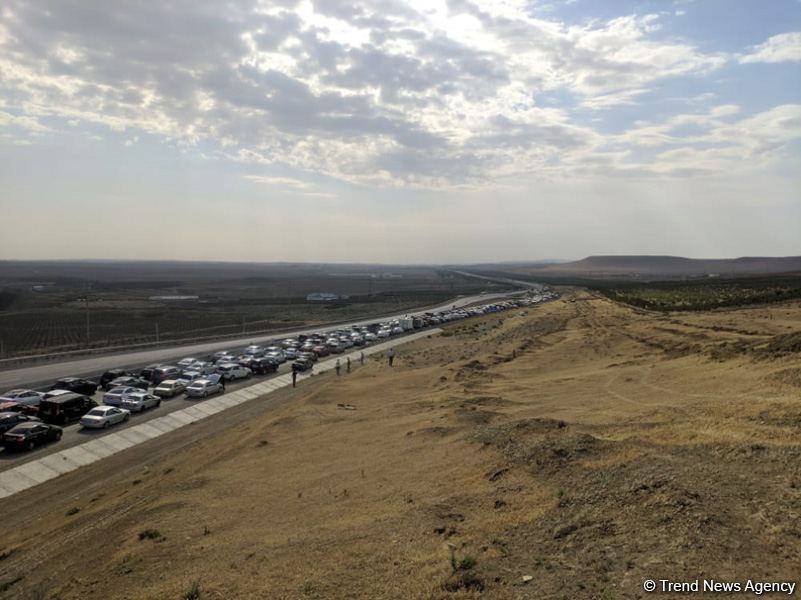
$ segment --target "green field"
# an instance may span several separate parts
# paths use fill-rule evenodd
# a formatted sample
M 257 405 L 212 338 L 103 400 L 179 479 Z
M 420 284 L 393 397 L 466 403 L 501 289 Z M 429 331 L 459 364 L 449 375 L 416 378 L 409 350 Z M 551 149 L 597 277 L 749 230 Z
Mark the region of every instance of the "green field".
M 596 282 L 587 285 L 611 299 L 642 308 L 667 311 L 678 310 L 706 310 L 723 307 L 744 306 L 777 302 L 801 298 L 801 276 L 775 276 L 759 278 L 743 278 L 726 280 L 710 279 L 699 280 L 638 283 Z

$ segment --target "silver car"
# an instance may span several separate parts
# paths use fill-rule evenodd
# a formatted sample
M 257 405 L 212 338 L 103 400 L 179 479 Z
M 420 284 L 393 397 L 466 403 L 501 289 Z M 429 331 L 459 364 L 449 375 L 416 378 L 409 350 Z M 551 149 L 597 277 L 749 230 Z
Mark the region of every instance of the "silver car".
M 187 387 L 186 394 L 187 398 L 203 398 L 215 393 L 221 392 L 223 391 L 223 387 L 220 383 L 212 381 L 208 379 L 199 379 L 194 381 Z
M 1 395 L 3 398 L 14 401 L 20 404 L 28 406 L 38 406 L 41 400 L 44 396 L 44 393 L 28 389 L 15 389 Z
M 85 428 L 107 428 L 112 425 L 124 422 L 128 420 L 130 416 L 130 412 L 128 410 L 111 406 L 101 406 L 92 409 L 79 420 L 80 425 Z
M 130 397 L 134 394 L 142 392 L 141 389 L 133 387 L 117 387 L 112 389 L 103 395 L 103 404 L 111 406 L 121 406 L 122 401 Z
M 145 392 L 139 392 L 141 393 L 131 395 L 122 401 L 121 407 L 131 412 L 142 412 L 149 408 L 155 408 L 161 405 L 161 399 L 159 396 Z

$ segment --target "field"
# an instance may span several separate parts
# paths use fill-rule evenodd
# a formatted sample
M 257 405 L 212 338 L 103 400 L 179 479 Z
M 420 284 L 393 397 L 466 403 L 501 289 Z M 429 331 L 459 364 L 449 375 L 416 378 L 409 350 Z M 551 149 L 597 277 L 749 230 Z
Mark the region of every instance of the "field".
M 668 311 L 681 310 L 705 310 L 722 307 L 743 306 L 785 301 L 801 298 L 801 276 L 775 276 L 773 277 L 745 278 L 724 280 L 710 279 L 690 281 L 671 281 L 640 283 L 604 283 L 596 282 L 589 285 L 611 299 L 648 309 Z
M 619 600 L 650 597 L 642 591 L 645 579 L 796 582 L 801 568 L 801 343 L 801 302 L 795 301 L 731 310 L 661 313 L 633 308 L 585 291 L 566 291 L 563 299 L 531 309 L 454 323 L 446 336 L 434 336 L 400 348 L 394 369 L 377 358 L 341 377 L 325 374 L 266 399 L 258 399 L 1 502 L 5 525 L 0 536 L 0 588 L 6 597 L 75 599 L 226 598 L 325 599 L 366 598 Z M 698 598 L 741 597 L 699 593 Z
M 231 336 L 389 313 L 442 302 L 456 295 L 493 289 L 495 285 L 464 278 L 445 271 L 425 268 L 343 265 L 262 265 L 183 263 L 0 263 L 0 358 L 90 348 L 153 343 L 157 341 Z M 329 292 L 349 298 L 324 302 L 306 301 L 307 293 Z M 156 300 L 154 296 L 198 296 L 191 300 Z

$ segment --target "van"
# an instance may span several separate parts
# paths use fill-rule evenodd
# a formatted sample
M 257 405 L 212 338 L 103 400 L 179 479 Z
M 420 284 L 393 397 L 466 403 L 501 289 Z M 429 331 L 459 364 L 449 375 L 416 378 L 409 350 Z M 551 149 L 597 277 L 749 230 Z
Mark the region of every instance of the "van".
M 38 416 L 43 421 L 47 423 L 62 424 L 79 419 L 90 410 L 98 406 L 97 402 L 86 396 L 75 393 L 66 393 L 54 397 L 42 399 L 39 406 Z

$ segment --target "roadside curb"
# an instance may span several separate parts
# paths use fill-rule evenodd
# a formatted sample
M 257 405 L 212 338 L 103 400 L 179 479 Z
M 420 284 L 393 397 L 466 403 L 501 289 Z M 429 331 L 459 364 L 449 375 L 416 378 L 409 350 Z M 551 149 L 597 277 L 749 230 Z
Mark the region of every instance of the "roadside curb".
M 202 401 L 138 425 L 85 442 L 62 451 L 53 453 L 0 473 L 0 500 L 132 447 L 256 398 L 292 385 L 291 375 L 284 374 L 209 400 Z M 394 347 L 441 333 L 442 329 L 432 328 L 337 356 L 318 363 L 313 367 L 314 375 L 334 370 L 338 359 L 342 364 L 349 358 L 353 361 L 359 360 L 361 351 L 366 356 L 377 354 Z M 301 381 L 312 377 L 311 373 L 299 373 L 297 379 Z

